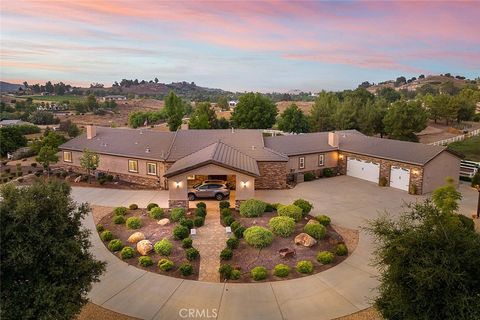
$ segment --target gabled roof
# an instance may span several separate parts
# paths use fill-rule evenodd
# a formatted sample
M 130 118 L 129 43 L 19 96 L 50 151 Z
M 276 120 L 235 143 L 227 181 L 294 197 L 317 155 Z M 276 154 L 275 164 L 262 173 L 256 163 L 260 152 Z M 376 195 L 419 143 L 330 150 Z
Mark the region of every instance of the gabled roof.
M 256 160 L 249 156 L 222 142 L 217 142 L 182 158 L 176 161 L 167 171 L 164 176 L 169 177 L 203 166 L 209 164 L 214 164 L 250 175 L 259 176 L 259 170 Z

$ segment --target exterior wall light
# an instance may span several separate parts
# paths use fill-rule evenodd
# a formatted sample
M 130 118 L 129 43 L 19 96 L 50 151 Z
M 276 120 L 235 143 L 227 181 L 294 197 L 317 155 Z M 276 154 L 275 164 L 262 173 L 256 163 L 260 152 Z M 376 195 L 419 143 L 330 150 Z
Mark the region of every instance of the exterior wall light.
M 248 181 L 241 181 L 241 186 L 242 188 L 246 188 L 248 185 Z
M 344 156 L 343 154 L 339 154 L 338 157 L 340 160 L 343 160 Z
M 413 175 L 419 175 L 419 173 L 420 173 L 418 169 L 413 169 L 412 172 Z
M 177 181 L 179 182 L 174 182 L 175 189 L 176 188 L 180 188 L 181 186 L 181 181 Z

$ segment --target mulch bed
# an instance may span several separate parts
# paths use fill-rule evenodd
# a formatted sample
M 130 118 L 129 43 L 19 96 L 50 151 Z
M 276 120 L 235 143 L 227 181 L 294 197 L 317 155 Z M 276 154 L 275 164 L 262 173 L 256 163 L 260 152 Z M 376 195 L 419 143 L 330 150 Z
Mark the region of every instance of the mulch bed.
M 258 266 L 264 266 L 267 270 L 272 271 L 277 264 L 283 264 L 288 265 L 291 269 L 289 276 L 284 278 L 280 278 L 275 276 L 270 272 L 268 277 L 263 281 L 275 281 L 298 278 L 311 275 L 331 268 L 345 260 L 349 256 L 336 256 L 333 262 L 327 265 L 322 265 L 315 260 L 319 251 L 333 251 L 337 243 L 346 243 L 350 255 L 354 250 L 358 242 L 358 231 L 339 227 L 334 225 L 327 226 L 327 237 L 319 241 L 313 246 L 308 248 L 300 245 L 295 245 L 294 240 L 295 236 L 303 232 L 304 227 L 310 219 L 314 219 L 314 217 L 308 215 L 296 224 L 296 229 L 290 237 L 285 238 L 274 235 L 274 239 L 272 243 L 269 247 L 261 249 L 257 249 L 247 244 L 244 239 L 241 239 L 239 247 L 233 250 L 233 259 L 220 262 L 223 264 L 229 264 L 241 271 L 242 275 L 239 280 L 228 280 L 232 282 L 255 282 L 250 275 L 250 270 Z M 245 227 L 256 226 L 261 226 L 268 229 L 268 221 L 273 217 L 277 216 L 276 212 L 265 212 L 261 217 L 247 218 L 241 216 L 237 210 L 232 210 L 232 216 Z M 304 274 L 298 273 L 295 269 L 297 262 L 304 260 L 311 260 L 314 266 L 314 271 L 310 274 Z M 277 251 L 283 248 L 288 248 L 295 249 L 297 255 L 286 258 L 282 258 Z
M 125 220 L 130 217 L 139 217 L 142 222 L 141 228 L 133 230 L 127 228 L 125 224 L 115 224 L 111 221 L 115 213 L 111 212 L 103 217 L 99 223 L 103 225 L 105 229 L 110 231 L 114 234 L 114 239 L 120 239 L 125 246 L 130 246 L 135 249 L 136 255 L 132 258 L 124 261 L 136 267 L 149 271 L 169 276 L 194 280 L 198 279 L 199 268 L 200 264 L 201 254 L 199 259 L 192 261 L 188 261 L 185 256 L 185 249 L 182 248 L 182 241 L 175 240 L 173 237 L 173 229 L 178 223 L 171 223 L 165 226 L 158 225 L 156 220 L 149 217 L 146 209 L 138 209 L 136 210 L 129 210 L 125 216 Z M 158 254 L 153 251 L 149 254 L 155 264 L 149 267 L 143 267 L 138 264 L 138 258 L 140 255 L 136 250 L 136 245 L 128 243 L 127 239 L 135 232 L 143 232 L 147 240 L 150 240 L 153 245 L 164 238 L 167 238 L 173 245 L 172 253 L 168 257 Z M 157 264 L 162 258 L 166 258 L 174 262 L 175 266 L 172 270 L 165 272 L 159 269 Z M 184 262 L 188 262 L 193 265 L 194 271 L 193 275 L 186 277 L 181 275 L 178 268 Z M 193 208 L 187 212 L 187 216 L 193 216 Z M 111 252 L 120 259 L 121 259 L 120 252 Z M 169 218 L 169 212 L 166 208 L 164 218 Z M 104 241 L 105 246 L 108 246 L 108 242 Z M 193 241 L 193 247 L 195 247 L 195 241 Z

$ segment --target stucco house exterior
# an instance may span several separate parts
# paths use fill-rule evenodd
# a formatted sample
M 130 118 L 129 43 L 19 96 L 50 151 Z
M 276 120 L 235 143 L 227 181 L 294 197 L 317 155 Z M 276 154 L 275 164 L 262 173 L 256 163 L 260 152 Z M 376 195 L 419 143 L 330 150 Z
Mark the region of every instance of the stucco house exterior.
M 262 130 L 246 129 L 204 130 L 179 130 L 175 132 L 161 132 L 149 130 L 107 128 L 88 125 L 86 132 L 62 145 L 60 158 L 63 165 L 75 170 L 80 170 L 80 158 L 85 147 L 99 154 L 100 164 L 97 170 L 112 174 L 127 181 L 169 190 L 170 206 L 188 207 L 188 187 L 207 179 L 225 179 L 234 190 L 236 204 L 254 196 L 254 189 L 285 189 L 288 180 L 309 172 L 321 177 L 328 167 L 334 174 L 351 176 L 417 194 L 427 193 L 442 185 L 447 177 L 451 177 L 458 183 L 460 164 L 460 157 L 445 147 L 371 137 L 366 136 L 354 130 L 268 137 L 263 136 Z

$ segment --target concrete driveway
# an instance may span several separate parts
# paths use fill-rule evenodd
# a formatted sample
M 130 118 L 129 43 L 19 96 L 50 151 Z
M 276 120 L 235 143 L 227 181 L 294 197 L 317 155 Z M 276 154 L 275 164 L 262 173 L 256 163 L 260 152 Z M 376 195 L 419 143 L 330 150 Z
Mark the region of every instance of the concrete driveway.
M 85 222 L 86 227 L 91 228 L 95 257 L 108 262 L 107 272 L 103 275 L 100 283 L 95 283 L 89 295 L 92 302 L 117 312 L 144 319 L 300 319 L 331 319 L 352 313 L 369 307 L 376 294 L 377 281 L 375 277 L 378 271 L 369 264 L 374 247 L 371 237 L 360 230 L 360 240 L 356 249 L 350 257 L 335 267 L 315 275 L 287 281 L 247 284 L 214 283 L 177 279 L 147 272 L 128 265 L 111 254 L 102 243 L 96 233 L 93 220 L 90 215 Z M 367 220 L 375 218 L 385 210 L 395 215 L 402 211 L 402 206 L 407 202 L 424 200 L 424 196 L 412 196 L 402 191 L 391 188 L 382 188 L 372 183 L 344 176 L 303 183 L 291 190 L 258 190 L 255 197 L 271 202 L 289 203 L 298 198 L 304 198 L 314 203 L 313 215 L 325 214 L 330 216 L 334 224 L 356 229 L 365 226 Z M 135 191 L 88 188 L 73 188 L 73 196 L 76 201 L 109 206 L 127 205 L 134 202 L 143 207 L 150 202 L 156 202 L 162 206 L 167 204 L 167 193 L 163 191 Z M 477 192 L 465 185 L 460 185 L 464 198 L 460 206 L 468 216 L 476 209 Z

